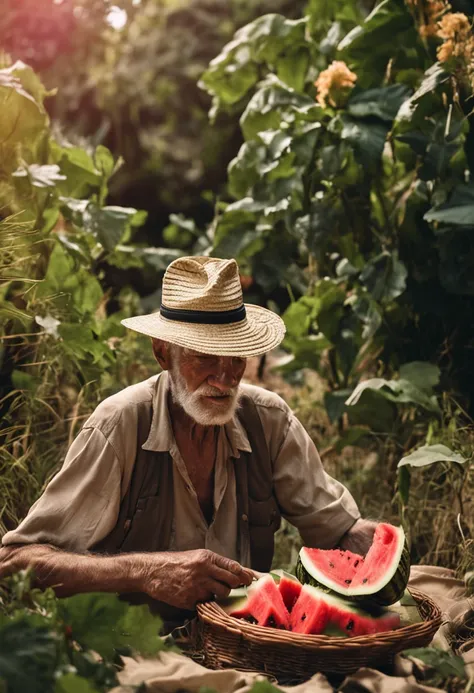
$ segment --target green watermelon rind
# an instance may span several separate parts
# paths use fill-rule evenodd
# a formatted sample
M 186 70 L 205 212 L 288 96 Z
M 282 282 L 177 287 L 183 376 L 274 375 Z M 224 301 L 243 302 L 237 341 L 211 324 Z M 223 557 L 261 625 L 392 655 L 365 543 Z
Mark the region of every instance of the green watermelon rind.
M 410 556 L 404 533 L 402 528 L 396 528 L 399 536 L 398 547 L 393 559 L 393 569 L 385 572 L 383 576 L 378 583 L 365 587 L 349 588 L 345 589 L 332 581 L 312 564 L 305 554 L 305 547 L 301 548 L 295 574 L 302 583 L 311 585 L 327 593 L 337 594 L 348 600 L 366 604 L 367 608 L 388 606 L 399 600 L 403 595 L 408 582 L 410 566 Z

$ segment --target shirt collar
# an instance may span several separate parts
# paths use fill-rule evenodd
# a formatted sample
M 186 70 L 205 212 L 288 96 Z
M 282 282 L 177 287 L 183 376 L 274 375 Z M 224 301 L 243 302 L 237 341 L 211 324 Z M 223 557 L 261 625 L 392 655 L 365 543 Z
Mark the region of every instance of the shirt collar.
M 146 450 L 161 452 L 169 452 L 176 445 L 175 441 L 168 408 L 168 401 L 169 381 L 168 374 L 165 370 L 156 379 L 153 401 L 153 412 L 149 435 L 142 448 Z M 251 452 L 252 450 L 247 434 L 238 416 L 234 415 L 230 422 L 223 426 L 230 456 L 236 458 L 240 458 L 240 452 Z

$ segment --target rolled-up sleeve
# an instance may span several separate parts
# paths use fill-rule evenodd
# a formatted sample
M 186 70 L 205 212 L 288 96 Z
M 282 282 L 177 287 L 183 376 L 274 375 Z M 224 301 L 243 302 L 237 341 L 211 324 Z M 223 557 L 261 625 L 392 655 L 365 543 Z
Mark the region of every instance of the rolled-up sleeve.
M 284 517 L 298 529 L 305 545 L 324 549 L 334 547 L 342 536 L 360 516 L 358 508 L 352 496 L 344 486 L 325 472 L 315 445 L 300 422 L 291 413 L 286 428 L 286 434 L 274 462 L 274 486 L 277 499 Z
M 71 446 L 61 469 L 48 485 L 42 495 L 33 505 L 25 518 L 16 529 L 5 534 L 2 540 L 3 545 L 20 544 L 47 543 L 69 551 L 84 552 L 109 533 L 116 523 L 120 505 L 121 469 L 114 449 L 101 431 L 93 426 L 82 430 Z

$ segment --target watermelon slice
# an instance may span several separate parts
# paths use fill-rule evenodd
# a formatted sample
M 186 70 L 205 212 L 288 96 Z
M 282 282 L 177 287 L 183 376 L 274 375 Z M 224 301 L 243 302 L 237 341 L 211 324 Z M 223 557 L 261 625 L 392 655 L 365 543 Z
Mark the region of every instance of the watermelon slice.
M 403 529 L 384 523 L 379 523 L 375 531 L 373 542 L 365 558 L 358 554 L 337 549 L 329 550 L 314 549 L 305 547 L 301 549 L 296 572 L 300 581 L 323 589 L 332 591 L 352 600 L 380 606 L 386 606 L 398 601 L 403 594 L 408 581 L 410 564 L 410 559 Z
M 279 582 L 278 587 L 284 603 L 288 611 L 291 612 L 301 593 L 302 585 L 296 577 L 284 575 L 281 578 Z
M 231 611 L 229 615 L 238 618 L 246 620 L 251 623 L 269 627 L 284 629 L 289 629 L 289 614 L 286 608 L 281 594 L 272 576 L 268 574 L 253 583 L 248 589 L 248 597 L 246 603 L 240 606 L 240 608 Z
M 321 634 L 351 637 L 393 630 L 400 627 L 400 614 L 386 610 L 381 610 L 375 615 L 368 614 L 347 601 L 308 585 L 304 585 L 297 601 L 292 610 L 290 618 L 290 627 L 293 632 L 308 634 Z

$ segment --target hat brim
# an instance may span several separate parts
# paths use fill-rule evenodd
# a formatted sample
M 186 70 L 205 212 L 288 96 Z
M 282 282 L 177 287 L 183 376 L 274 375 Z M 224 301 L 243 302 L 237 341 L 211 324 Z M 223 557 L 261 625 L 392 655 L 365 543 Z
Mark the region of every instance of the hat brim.
M 214 355 L 244 357 L 259 356 L 275 348 L 283 339 L 285 332 L 285 326 L 283 320 L 276 314 L 269 310 L 259 306 L 246 304 L 246 318 L 239 322 L 227 324 L 205 324 L 189 323 L 166 319 L 159 312 L 128 318 L 121 321 L 124 326 L 137 332 L 203 353 Z

